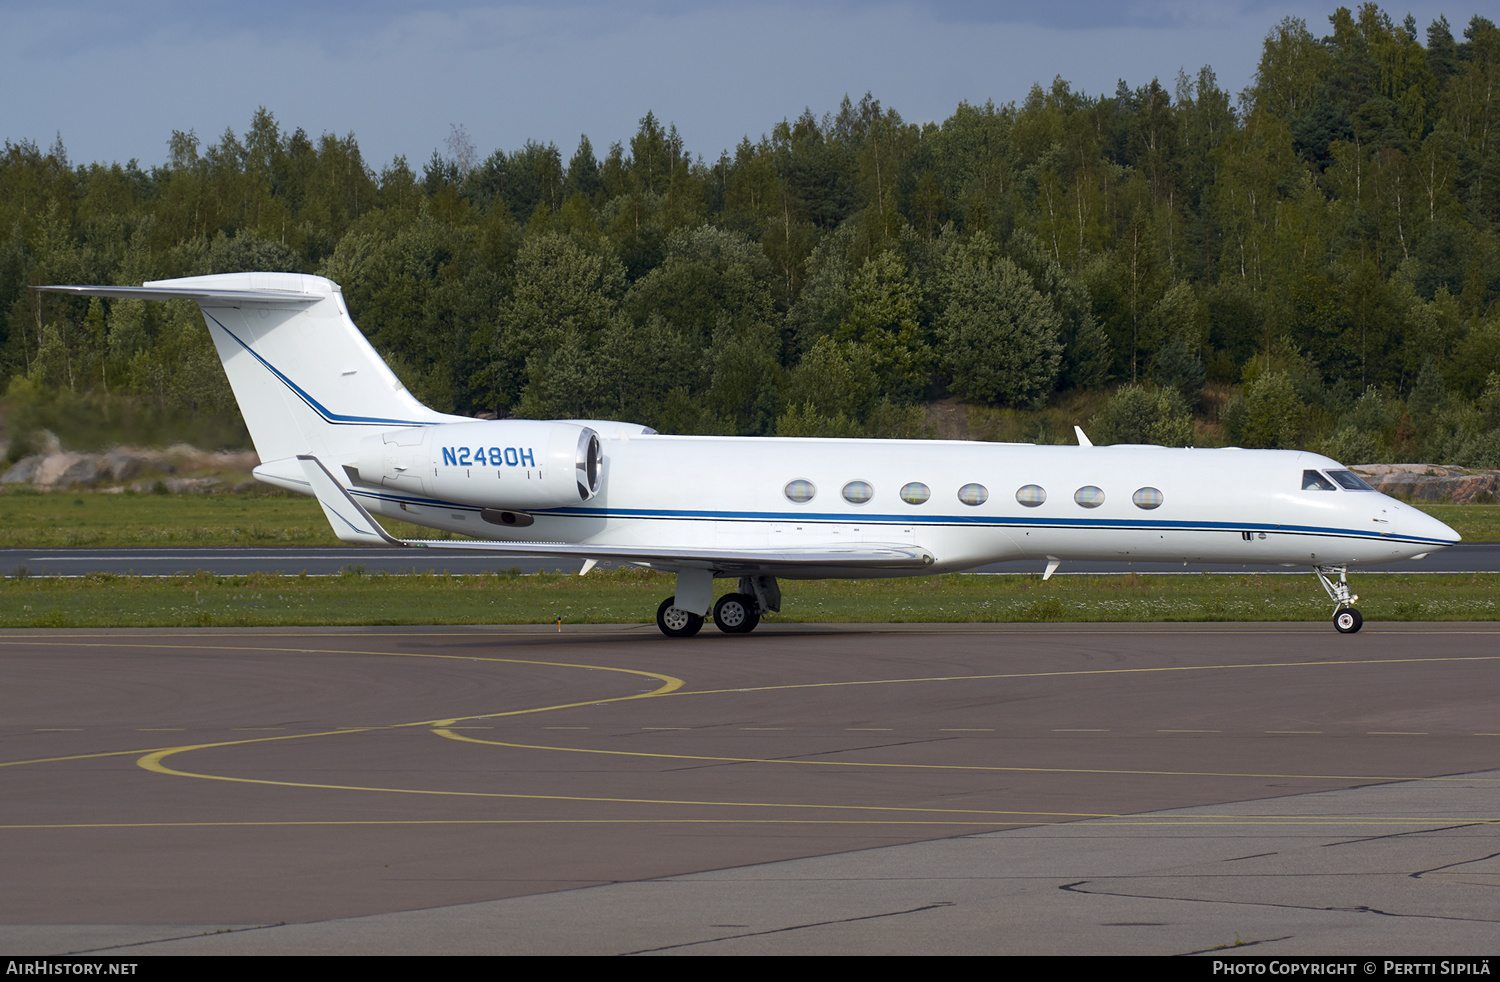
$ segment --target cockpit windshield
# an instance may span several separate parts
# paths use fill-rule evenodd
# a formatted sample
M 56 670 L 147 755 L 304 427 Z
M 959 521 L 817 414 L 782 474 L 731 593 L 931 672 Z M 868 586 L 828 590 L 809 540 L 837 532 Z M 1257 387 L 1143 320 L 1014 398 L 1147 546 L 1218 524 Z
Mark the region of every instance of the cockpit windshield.
M 1376 489 L 1350 470 L 1331 470 L 1326 473 L 1342 487 L 1347 490 L 1356 491 L 1375 491 Z
M 1377 490 L 1351 471 L 1346 469 L 1336 469 L 1325 472 L 1314 470 L 1303 470 L 1302 489 L 1332 491 L 1339 487 L 1352 491 L 1373 491 Z

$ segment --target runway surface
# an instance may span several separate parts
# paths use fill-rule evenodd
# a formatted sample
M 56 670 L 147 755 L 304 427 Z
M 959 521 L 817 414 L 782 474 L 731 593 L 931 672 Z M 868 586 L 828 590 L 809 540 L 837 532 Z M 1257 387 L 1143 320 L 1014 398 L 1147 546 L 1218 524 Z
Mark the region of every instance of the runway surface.
M 577 573 L 581 562 L 471 554 L 462 552 L 407 548 L 368 548 L 342 546 L 325 548 L 31 549 L 0 549 L 0 574 L 58 575 L 67 576 L 97 573 L 148 575 L 180 575 L 201 570 L 222 575 L 240 575 L 256 572 L 320 575 L 333 575 L 350 566 L 362 566 L 368 572 L 400 573 L 417 572 L 485 573 L 513 568 L 525 573 L 543 570 Z M 1443 573 L 1500 572 L 1500 543 L 1471 543 L 1440 550 L 1425 558 L 1359 569 L 1359 574 L 1388 572 Z M 1062 564 L 1059 575 L 1135 572 L 1169 574 L 1205 572 L 1215 573 L 1274 572 L 1309 576 L 1305 567 L 1292 570 L 1276 567 L 1196 563 L 1068 562 Z M 976 572 L 1007 574 L 1036 574 L 1046 565 L 1039 561 L 1018 561 L 981 566 Z
M 1350 638 L 1321 625 L 768 626 L 755 634 L 666 641 L 651 626 L 554 630 L 531 628 L 8 631 L 0 637 L 0 949 L 10 954 L 260 952 L 1129 952 L 1184 953 L 1249 941 L 1255 954 L 1493 952 L 1500 776 L 1500 625 L 1371 624 Z

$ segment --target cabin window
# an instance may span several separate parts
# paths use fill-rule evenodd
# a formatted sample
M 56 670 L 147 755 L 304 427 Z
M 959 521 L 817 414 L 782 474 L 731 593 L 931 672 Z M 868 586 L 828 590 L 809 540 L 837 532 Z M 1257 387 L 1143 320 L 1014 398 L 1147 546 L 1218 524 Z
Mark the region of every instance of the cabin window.
M 873 487 L 866 481 L 852 481 L 844 486 L 842 493 L 844 499 L 852 504 L 862 504 L 868 502 L 873 495 Z
M 1355 491 L 1373 491 L 1377 490 L 1350 470 L 1344 469 L 1342 470 L 1331 470 L 1327 472 L 1328 476 L 1345 489 Z
M 918 505 L 925 503 L 930 497 L 930 490 L 928 486 L 919 482 L 911 482 L 902 487 L 900 491 L 900 496 L 903 501 L 909 504 Z
M 795 503 L 805 503 L 813 499 L 816 493 L 815 487 L 810 481 L 800 479 L 789 482 L 786 486 L 784 491 L 786 498 Z
M 1085 508 L 1096 508 L 1103 504 L 1105 497 L 1104 492 L 1096 486 L 1085 486 L 1076 491 L 1074 497 L 1076 503 Z
M 1333 483 L 1316 470 L 1303 470 L 1302 490 L 1320 490 L 1331 491 L 1336 489 Z
M 1164 497 L 1160 490 L 1152 487 L 1145 487 L 1137 490 L 1132 496 L 1132 501 L 1137 507 L 1147 510 L 1155 509 L 1163 503 Z
M 983 504 L 988 499 L 988 491 L 982 484 L 970 483 L 959 489 L 958 496 L 959 500 L 966 505 L 975 506 Z
M 1038 485 L 1031 484 L 1021 487 L 1016 493 L 1016 499 L 1018 503 L 1026 507 L 1038 507 L 1046 501 L 1046 491 Z

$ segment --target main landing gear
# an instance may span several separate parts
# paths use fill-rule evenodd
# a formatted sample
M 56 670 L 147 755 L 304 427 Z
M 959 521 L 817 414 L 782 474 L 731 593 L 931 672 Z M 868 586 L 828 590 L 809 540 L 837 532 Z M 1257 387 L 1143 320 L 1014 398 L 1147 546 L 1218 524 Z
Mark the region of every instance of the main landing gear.
M 1362 615 L 1353 605 L 1358 601 L 1358 597 L 1350 592 L 1346 579 L 1347 566 L 1314 566 L 1313 570 L 1329 596 L 1335 603 L 1333 618 L 1335 629 L 1341 633 L 1350 634 L 1358 632 L 1362 626 Z M 1330 579 L 1331 574 L 1337 574 L 1338 579 L 1336 583 Z
M 704 620 L 702 616 L 674 606 L 676 599 L 675 595 L 664 599 L 657 610 L 657 625 L 664 635 L 671 638 L 683 638 L 695 636 L 702 628 Z
M 757 626 L 760 618 L 760 609 L 754 597 L 746 594 L 730 593 L 721 597 L 715 605 L 713 615 L 715 625 L 725 633 L 749 633 Z
M 753 631 L 766 611 L 775 612 L 780 610 L 780 590 L 775 578 L 770 576 L 744 576 L 739 578 L 738 591 L 723 595 L 713 606 L 712 616 L 715 626 L 726 634 L 743 634 Z M 705 570 L 684 570 L 678 574 L 678 593 L 664 600 L 657 610 L 657 624 L 663 635 L 672 638 L 685 638 L 694 636 L 701 630 L 706 616 L 695 611 L 699 606 L 707 613 L 708 601 L 712 594 L 712 572 Z M 684 597 L 684 607 L 677 606 L 679 596 Z M 696 600 L 685 599 L 696 595 Z

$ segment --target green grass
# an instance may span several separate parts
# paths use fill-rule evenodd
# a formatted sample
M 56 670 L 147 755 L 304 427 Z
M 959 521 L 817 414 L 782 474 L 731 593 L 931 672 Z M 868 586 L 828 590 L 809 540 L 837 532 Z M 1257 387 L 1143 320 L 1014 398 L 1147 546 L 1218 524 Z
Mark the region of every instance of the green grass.
M 80 547 L 241 546 L 298 546 L 338 544 L 315 499 L 279 494 L 172 495 L 168 494 L 73 492 L 36 493 L 12 489 L 0 496 L 0 548 Z
M 272 547 L 339 546 L 318 503 L 310 497 L 273 491 L 251 494 L 178 495 L 145 493 L 61 492 L 41 493 L 28 489 L 10 489 L 0 495 L 0 548 L 96 547 L 100 548 L 157 547 L 212 547 L 235 546 Z M 384 525 L 400 538 L 452 538 L 450 534 L 397 521 L 386 521 Z
M 175 495 L 140 493 L 64 492 L 40 493 L 33 490 L 12 488 L 0 493 L 0 548 L 93 547 L 335 546 L 338 542 L 314 499 L 275 491 L 253 494 Z M 1468 542 L 1500 542 L 1500 505 L 1416 505 L 1453 527 Z M 449 538 L 448 534 L 396 521 L 382 522 L 398 538 Z
M 586 577 L 560 574 L 422 575 L 368 575 L 353 567 L 335 577 L 217 576 L 204 573 L 186 577 L 156 578 L 97 575 L 76 578 L 14 577 L 0 580 L 0 627 L 78 628 L 188 626 L 193 627 L 418 624 L 532 624 L 651 623 L 658 602 L 673 591 L 673 577 L 644 570 L 595 571 Z M 1312 575 L 1060 576 L 1043 583 L 1039 575 L 973 576 L 955 574 L 924 578 L 851 581 L 783 581 L 784 609 L 766 622 L 921 623 L 1183 621 L 1327 621 L 1332 609 Z M 1354 586 L 1364 596 L 1359 605 L 1368 621 L 1500 619 L 1500 576 L 1480 575 L 1355 575 Z M 719 593 L 733 589 L 733 580 L 720 580 Z

